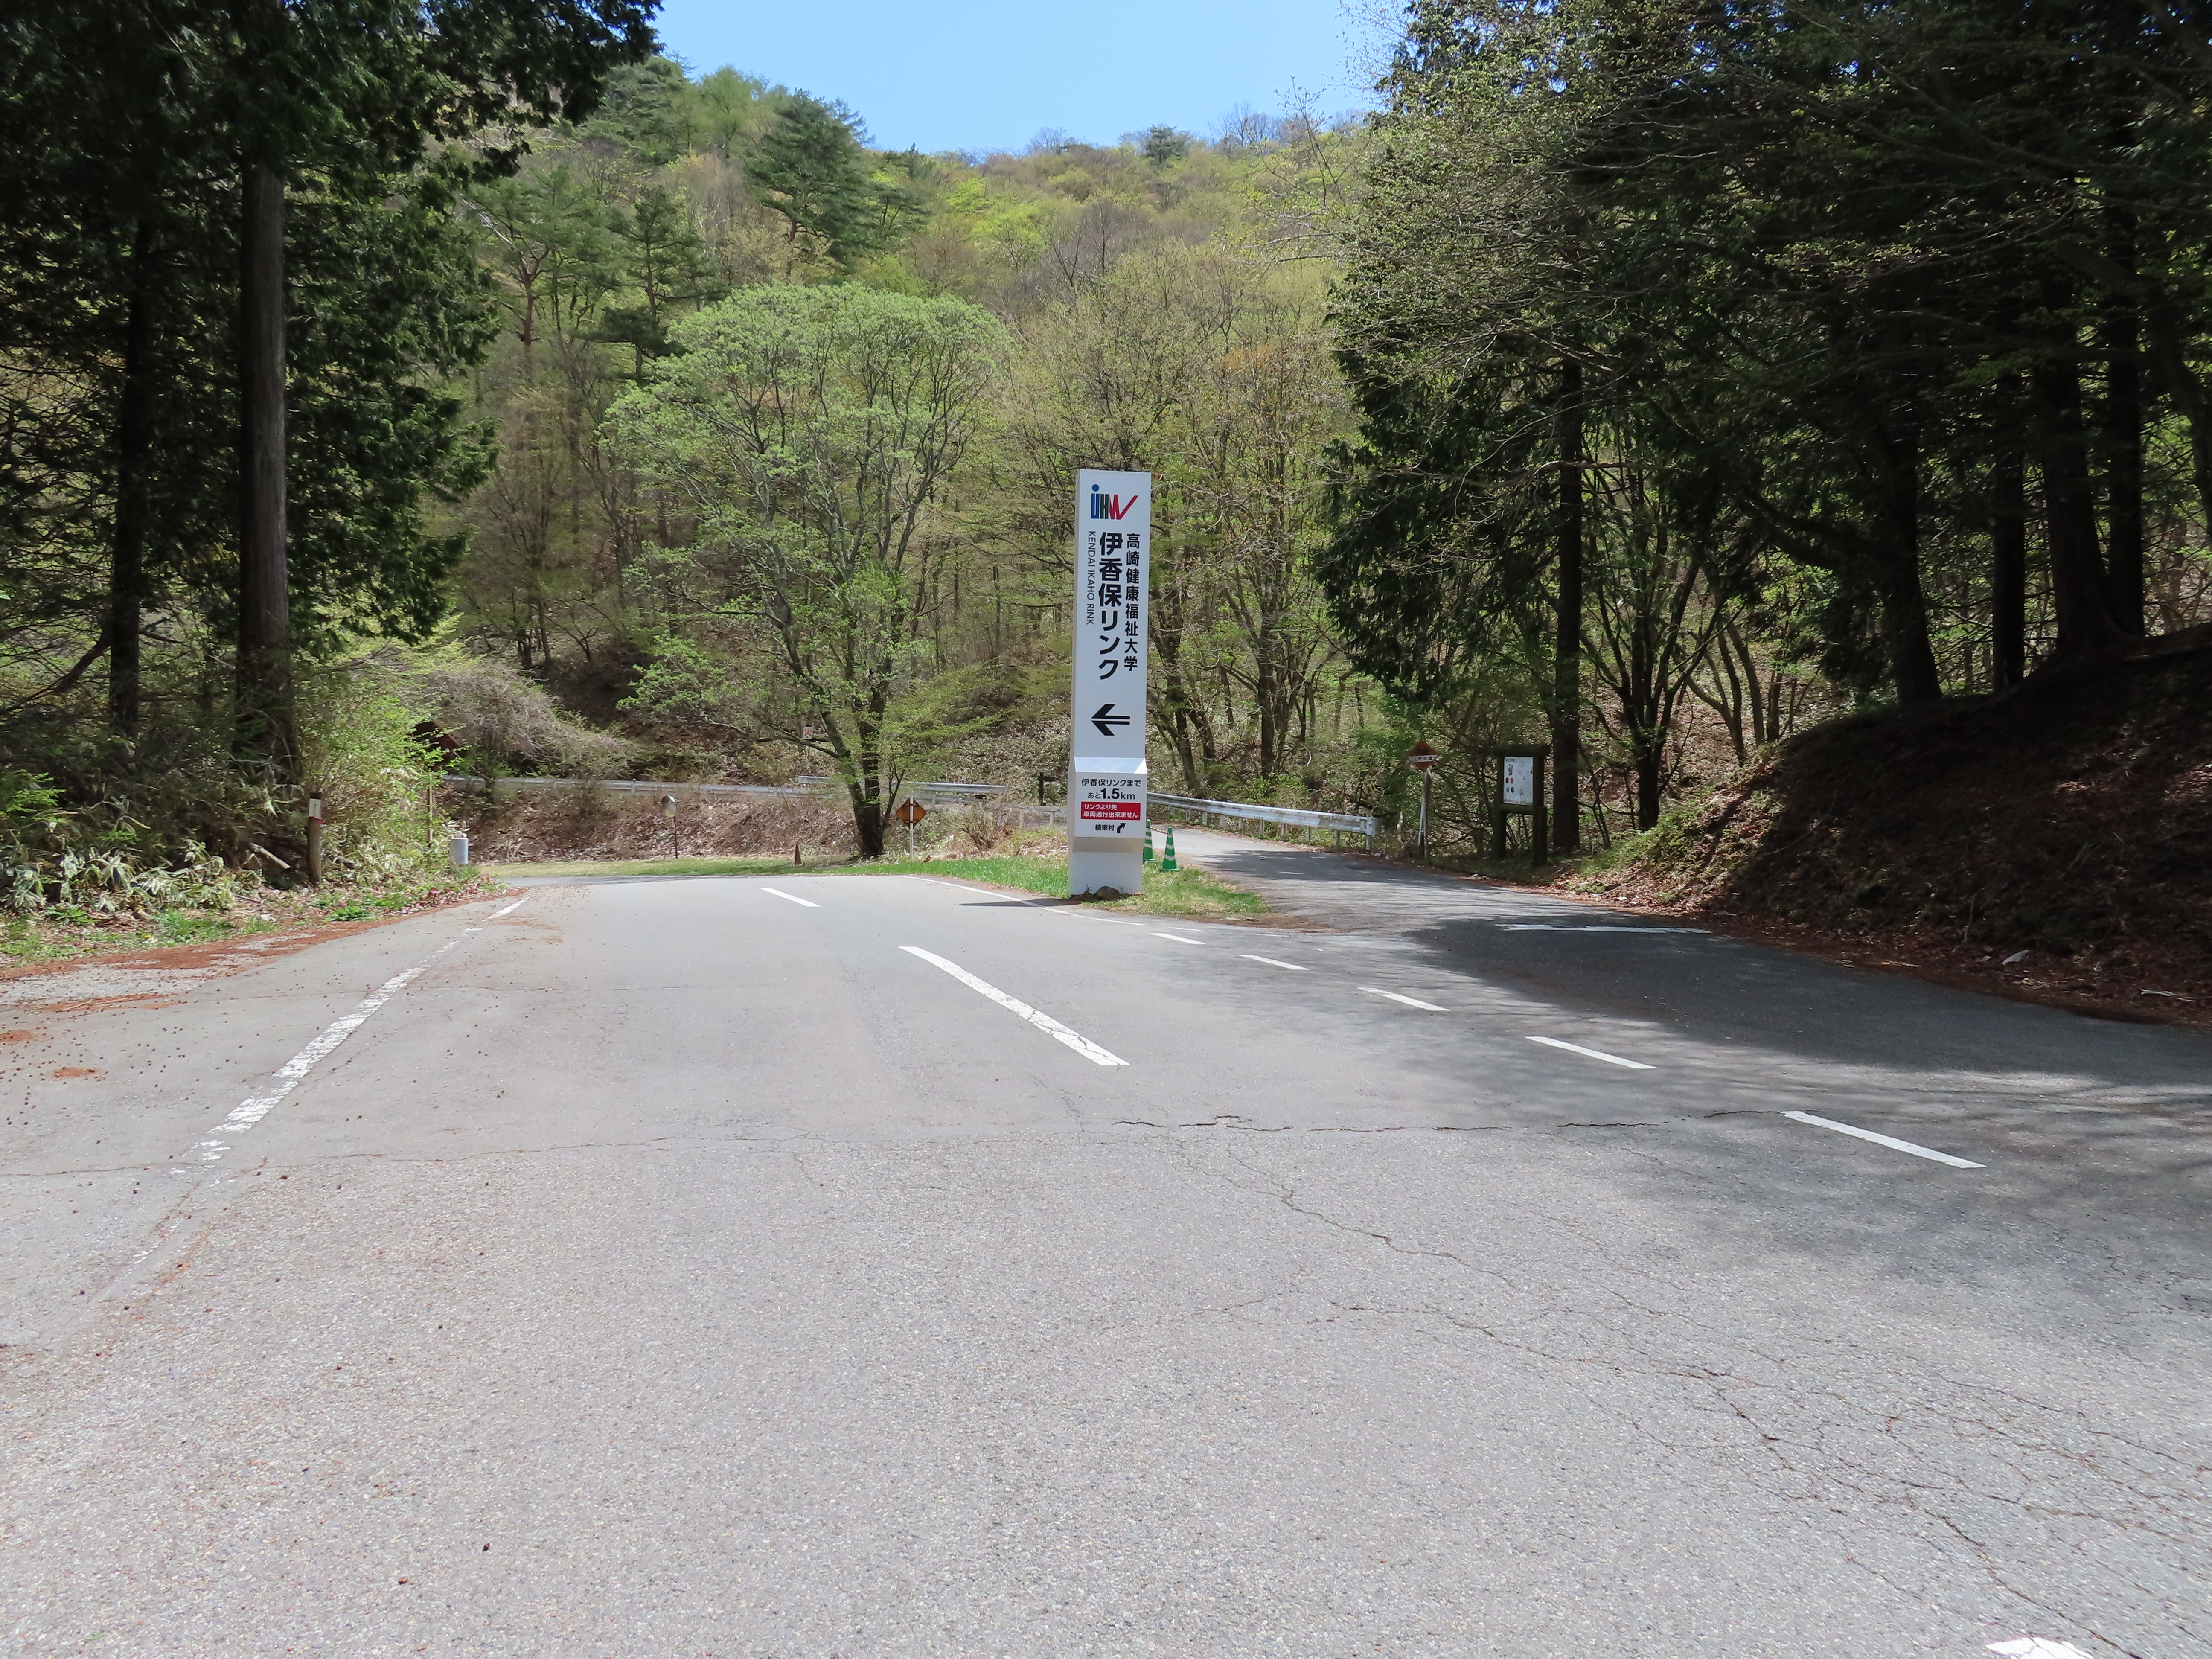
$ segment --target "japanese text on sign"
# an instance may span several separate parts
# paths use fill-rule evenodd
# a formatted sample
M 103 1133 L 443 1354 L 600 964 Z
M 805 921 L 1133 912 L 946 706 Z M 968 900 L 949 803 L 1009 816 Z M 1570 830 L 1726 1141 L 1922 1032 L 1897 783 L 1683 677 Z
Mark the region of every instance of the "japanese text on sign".
M 1117 834 L 1140 828 L 1144 817 L 1144 790 L 1141 783 L 1133 775 L 1119 773 L 1102 775 L 1077 775 L 1074 794 L 1078 821 L 1087 834 Z
M 1503 802 L 1508 805 L 1529 805 L 1534 803 L 1534 757 L 1531 756 L 1510 756 L 1504 758 Z
M 1140 708 L 1146 643 L 1149 498 L 1147 475 L 1087 473 L 1079 509 L 1077 617 L 1079 682 L 1111 688 Z

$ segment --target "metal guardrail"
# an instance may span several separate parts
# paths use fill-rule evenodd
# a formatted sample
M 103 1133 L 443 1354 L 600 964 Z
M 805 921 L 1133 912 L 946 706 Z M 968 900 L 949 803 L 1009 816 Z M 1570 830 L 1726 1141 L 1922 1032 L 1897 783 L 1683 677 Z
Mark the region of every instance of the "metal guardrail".
M 1166 809 L 1211 816 L 1361 835 L 1371 844 L 1379 830 L 1378 821 L 1371 816 L 1346 814 L 1190 798 L 1155 791 L 1146 793 L 1149 805 Z
M 916 796 L 927 801 L 939 802 L 951 799 L 993 799 L 1006 793 L 1008 786 L 999 784 L 978 784 L 951 781 L 916 781 L 902 785 L 902 794 Z M 795 780 L 796 784 L 817 789 L 838 787 L 841 780 L 832 776 L 817 775 L 799 775 Z

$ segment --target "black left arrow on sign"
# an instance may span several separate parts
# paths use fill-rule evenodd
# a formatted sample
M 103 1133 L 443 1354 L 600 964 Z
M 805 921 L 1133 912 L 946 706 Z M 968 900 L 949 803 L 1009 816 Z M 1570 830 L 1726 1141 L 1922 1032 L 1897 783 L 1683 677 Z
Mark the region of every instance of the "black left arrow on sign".
M 1109 737 L 1115 735 L 1115 728 L 1128 726 L 1133 717 L 1125 714 L 1117 714 L 1113 712 L 1115 705 L 1110 702 L 1103 705 L 1091 717 L 1095 727 L 1103 735 Z

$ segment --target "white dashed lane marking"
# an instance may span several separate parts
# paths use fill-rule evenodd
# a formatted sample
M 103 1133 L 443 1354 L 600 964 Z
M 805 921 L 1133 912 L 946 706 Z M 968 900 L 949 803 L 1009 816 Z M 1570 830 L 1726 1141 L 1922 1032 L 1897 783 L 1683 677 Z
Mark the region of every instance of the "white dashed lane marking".
M 1628 1069 L 1644 1070 L 1656 1069 L 1652 1066 L 1563 1040 L 1544 1036 L 1529 1036 L 1527 1040 L 1540 1044 L 1583 1055 Z
M 1291 971 L 1310 971 L 1307 968 L 1296 964 L 1292 964 L 1261 956 L 1243 953 L 1243 958 Z
M 791 902 L 806 908 L 821 908 L 816 902 L 774 888 L 764 888 L 763 890 Z
M 1901 1139 L 1802 1111 L 1791 1110 L 1781 1114 L 1785 1117 L 1813 1126 L 1830 1129 L 1894 1150 L 1957 1168 L 1978 1170 L 1985 1165 Z
M 251 1128 L 292 1092 L 310 1072 L 388 1001 L 443 955 L 483 927 L 478 923 L 449 939 L 422 963 L 385 981 L 351 1012 L 331 1023 L 272 1076 L 273 1087 L 240 1103 L 195 1149 L 201 1163 L 216 1163 L 230 1148 L 224 1136 L 234 1136 Z M 526 898 L 515 900 L 493 914 L 494 917 L 507 915 L 526 902 Z
M 1409 1006 L 1430 1012 L 1450 1012 L 1434 1004 L 1378 988 L 1361 987 L 1362 991 L 1382 997 Z
M 921 947 L 906 945 L 900 949 L 940 969 L 967 986 L 1012 1012 L 1098 1066 L 1122 1066 L 1129 1063 L 1025 1003 L 1008 994 L 951 962 Z

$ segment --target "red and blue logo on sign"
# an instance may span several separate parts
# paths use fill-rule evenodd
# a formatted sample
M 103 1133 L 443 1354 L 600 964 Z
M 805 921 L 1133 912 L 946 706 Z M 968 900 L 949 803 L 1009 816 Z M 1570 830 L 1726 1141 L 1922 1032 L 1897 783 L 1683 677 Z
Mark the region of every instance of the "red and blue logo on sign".
M 1125 496 L 1105 494 L 1094 483 L 1090 498 L 1090 517 L 1094 520 L 1108 520 L 1116 521 L 1122 520 L 1140 498 L 1134 495 Z

